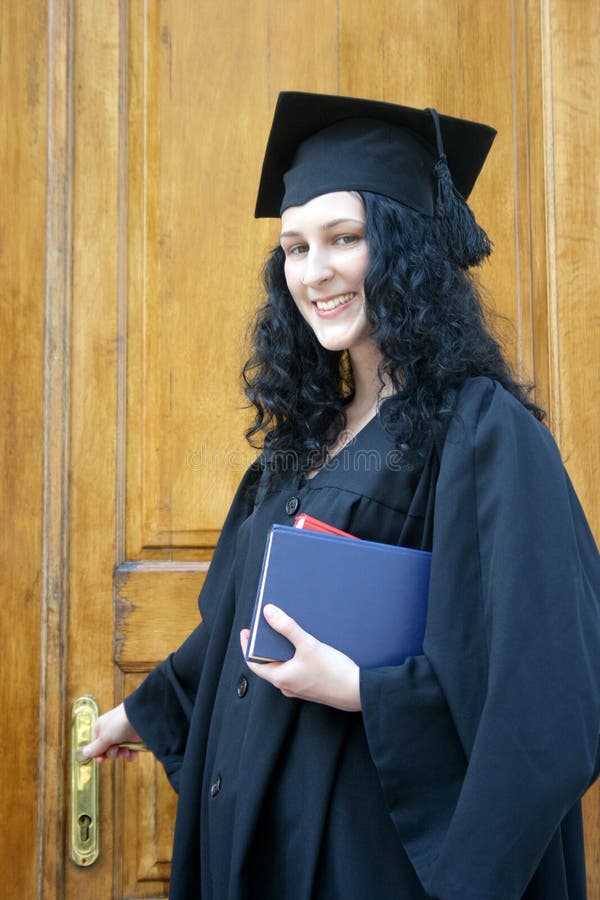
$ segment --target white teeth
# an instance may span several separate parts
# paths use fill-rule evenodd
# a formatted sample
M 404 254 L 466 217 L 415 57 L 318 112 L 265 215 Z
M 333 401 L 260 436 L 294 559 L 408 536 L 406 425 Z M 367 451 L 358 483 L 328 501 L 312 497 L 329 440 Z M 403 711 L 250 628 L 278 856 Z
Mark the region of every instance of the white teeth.
M 320 311 L 328 311 L 336 308 L 350 301 L 354 297 L 354 293 L 348 293 L 334 298 L 328 301 L 316 301 L 315 304 Z

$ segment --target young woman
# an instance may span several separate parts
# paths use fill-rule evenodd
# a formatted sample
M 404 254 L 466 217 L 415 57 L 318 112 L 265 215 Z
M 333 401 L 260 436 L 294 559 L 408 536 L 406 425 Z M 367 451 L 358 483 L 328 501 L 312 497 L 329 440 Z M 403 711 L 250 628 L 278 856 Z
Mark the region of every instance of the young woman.
M 244 369 L 248 395 L 257 412 L 249 438 L 264 438 L 264 452 L 245 475 L 232 504 L 199 600 L 203 623 L 123 704 L 100 718 L 88 756 L 132 758 L 119 743 L 143 738 L 158 756 L 179 796 L 171 886 L 172 898 L 401 900 L 582 900 L 586 893 L 579 799 L 597 775 L 600 728 L 600 633 L 597 550 L 541 412 L 513 376 L 486 324 L 468 269 L 488 256 L 491 245 L 464 203 L 494 138 L 493 129 L 424 111 L 358 99 L 294 93 L 280 95 L 263 169 L 256 215 L 281 215 L 281 242 L 265 266 L 267 301 L 256 317 L 253 354 Z M 424 651 L 397 666 L 367 669 L 303 631 L 281 608 L 266 606 L 264 615 L 296 648 L 291 661 L 258 665 L 243 660 L 267 533 L 274 522 L 289 524 L 303 510 L 360 538 L 433 551 Z

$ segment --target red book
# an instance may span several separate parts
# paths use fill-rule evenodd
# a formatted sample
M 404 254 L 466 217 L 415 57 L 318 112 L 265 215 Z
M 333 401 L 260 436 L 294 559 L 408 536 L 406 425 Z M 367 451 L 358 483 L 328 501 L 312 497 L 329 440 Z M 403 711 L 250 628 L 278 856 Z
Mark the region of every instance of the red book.
M 355 535 L 350 534 L 316 518 L 307 514 L 299 514 L 294 520 L 294 527 L 299 528 L 347 537 L 353 538 L 359 540 Z

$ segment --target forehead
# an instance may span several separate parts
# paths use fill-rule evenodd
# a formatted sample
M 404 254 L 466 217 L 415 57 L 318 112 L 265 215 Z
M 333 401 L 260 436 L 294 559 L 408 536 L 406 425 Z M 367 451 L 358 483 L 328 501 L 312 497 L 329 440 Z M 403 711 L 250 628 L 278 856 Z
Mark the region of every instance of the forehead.
M 324 194 L 318 196 L 299 206 L 288 207 L 281 215 L 282 232 L 295 231 L 311 227 L 325 227 L 329 224 L 339 220 L 352 219 L 364 222 L 364 206 L 359 194 L 344 191 Z

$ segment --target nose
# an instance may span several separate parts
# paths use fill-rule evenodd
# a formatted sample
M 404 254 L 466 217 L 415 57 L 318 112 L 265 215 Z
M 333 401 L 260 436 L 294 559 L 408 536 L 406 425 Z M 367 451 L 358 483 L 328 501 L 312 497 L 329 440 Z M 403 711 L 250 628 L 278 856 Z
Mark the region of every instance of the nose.
M 305 266 L 301 280 L 303 285 L 308 286 L 317 286 L 322 284 L 332 277 L 333 271 L 325 252 L 318 248 L 311 248 L 307 254 L 305 260 Z

